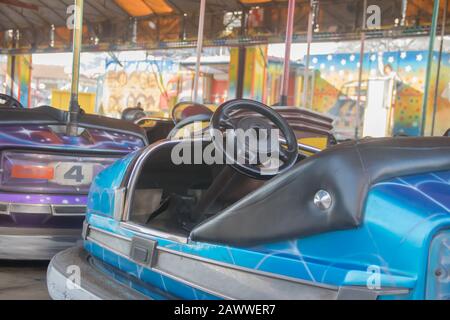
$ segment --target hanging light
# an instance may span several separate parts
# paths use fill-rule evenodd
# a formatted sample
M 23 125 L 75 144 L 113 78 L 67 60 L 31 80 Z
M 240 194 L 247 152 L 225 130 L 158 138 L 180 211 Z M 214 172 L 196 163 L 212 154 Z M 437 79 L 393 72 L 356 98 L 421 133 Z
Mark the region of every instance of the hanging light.
M 55 45 L 55 26 L 56 25 L 52 24 L 50 30 L 50 42 L 49 46 L 53 48 Z

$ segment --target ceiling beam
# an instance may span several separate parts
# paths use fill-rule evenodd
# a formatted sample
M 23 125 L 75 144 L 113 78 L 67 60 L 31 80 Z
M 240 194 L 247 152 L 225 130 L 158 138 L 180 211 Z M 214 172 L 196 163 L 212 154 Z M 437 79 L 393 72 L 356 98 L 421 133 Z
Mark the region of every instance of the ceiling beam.
M 13 6 L 25 9 L 28 9 L 37 11 L 39 8 L 37 5 L 23 2 L 19 0 L 0 0 L 0 3 L 2 3 Z
M 14 7 L 9 5 L 7 5 L 7 8 L 17 16 L 19 16 L 24 20 L 26 25 L 31 28 L 33 27 L 33 24 L 29 22 L 29 21 L 28 17 L 24 16 L 20 11 L 16 11 L 19 10 Z M 14 20 L 14 18 L 11 19 Z
M 8 8 L 16 14 L 20 16 L 30 28 L 34 28 L 35 25 L 29 21 L 30 19 L 30 18 L 24 15 L 20 10 L 13 6 L 9 6 Z
M 54 14 L 59 18 L 60 18 L 64 25 L 65 25 L 66 21 L 67 21 L 67 17 L 66 16 L 62 16 L 58 11 L 54 9 L 50 6 L 49 6 L 41 0 L 34 0 L 41 4 L 41 6 L 52 12 Z
M 6 18 L 6 20 L 8 20 L 14 25 L 16 29 L 20 29 L 19 25 L 13 20 L 15 19 L 12 19 L 6 14 L 2 11 L 0 11 L 0 15 Z
M 85 4 L 85 6 L 92 8 L 94 12 L 95 11 L 96 12 L 104 18 L 109 19 L 109 18 L 103 11 L 98 9 L 98 8 L 93 5 L 94 2 L 95 4 L 95 1 L 91 2 L 90 1 L 86 1 Z
M 107 6 L 105 1 L 102 1 L 96 0 L 94 1 L 90 1 L 88 2 L 90 6 L 95 8 L 98 12 L 102 12 L 104 16 L 105 16 L 109 19 L 110 19 L 112 14 L 116 16 L 120 16 L 123 18 L 127 18 L 130 16 L 121 10 L 117 10 Z M 109 0 L 108 3 L 113 3 L 113 1 Z M 104 11 L 108 11 L 108 14 L 105 14 Z

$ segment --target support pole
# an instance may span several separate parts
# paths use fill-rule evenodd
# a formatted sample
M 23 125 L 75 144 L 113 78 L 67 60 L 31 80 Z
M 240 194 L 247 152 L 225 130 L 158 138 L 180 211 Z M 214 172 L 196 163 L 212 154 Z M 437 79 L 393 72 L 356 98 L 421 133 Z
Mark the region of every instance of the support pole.
M 244 82 L 245 72 L 246 54 L 246 50 L 245 46 L 239 46 L 238 49 L 238 68 L 236 86 L 236 98 L 238 99 L 242 99 L 244 94 Z
M 199 23 L 197 42 L 196 55 L 196 61 L 194 81 L 193 94 L 193 101 L 195 102 L 199 102 L 198 99 L 198 87 L 200 72 L 200 66 L 202 50 L 204 30 L 205 9 L 206 5 L 206 0 L 201 0 L 200 4 Z
M 425 135 L 426 123 L 427 104 L 429 95 L 429 87 L 431 79 L 431 70 L 433 57 L 434 45 L 437 29 L 437 24 L 439 13 L 440 0 L 434 0 L 432 23 L 430 31 L 430 36 L 428 53 L 428 57 L 426 73 L 423 101 L 422 108 L 422 115 L 421 132 L 422 137 Z
M 238 64 L 236 84 L 236 94 L 235 99 L 242 99 L 244 94 L 244 80 L 245 74 L 246 52 L 246 47 L 243 45 L 239 45 L 238 50 Z M 247 11 L 243 10 L 242 12 L 241 21 L 240 35 L 241 37 L 245 36 L 246 32 L 247 18 L 246 20 L 247 15 Z
M 358 139 L 359 135 L 359 131 L 361 124 L 361 96 L 362 86 L 363 66 L 364 62 L 365 42 L 365 34 L 367 14 L 367 0 L 364 0 L 363 7 L 362 27 L 361 32 L 361 38 L 360 43 L 361 47 L 360 50 L 359 65 L 357 97 L 356 112 L 355 136 L 355 139 Z
M 133 45 L 137 45 L 138 39 L 138 23 L 137 18 L 133 18 L 132 21 L 132 32 L 131 41 Z
M 408 5 L 408 0 L 402 0 L 402 15 L 400 23 L 400 24 L 403 28 L 406 24 L 406 20 Z
M 69 114 L 67 126 L 67 135 L 72 136 L 76 136 L 78 132 L 78 118 L 80 111 L 80 107 L 78 101 L 78 95 L 80 64 L 80 56 L 82 43 L 83 21 L 83 10 L 84 0 L 75 0 L 75 4 L 73 36 L 73 54 L 72 73 L 71 96 L 70 104 L 69 109 Z
M 448 5 L 448 0 L 445 0 L 445 4 L 444 9 L 441 29 L 441 33 L 440 46 L 438 59 L 438 63 L 436 79 L 436 83 L 434 92 L 433 109 L 432 123 L 431 132 L 431 136 L 433 136 L 435 132 L 435 125 L 437 109 L 437 102 L 439 91 L 439 84 L 441 69 L 442 58 L 442 54 L 444 42 L 446 24 Z
M 280 100 L 280 105 L 287 105 L 288 101 L 289 80 L 290 66 L 290 57 L 292 41 L 293 33 L 294 20 L 295 6 L 295 0 L 289 0 L 288 7 L 288 13 L 286 29 L 285 47 L 285 51 L 283 76 L 281 85 Z
M 307 50 L 305 58 L 305 63 L 303 87 L 302 100 L 302 107 L 307 108 L 309 84 L 309 76 L 310 56 L 311 46 L 313 34 L 314 11 L 314 7 L 316 4 L 314 0 L 311 0 L 309 8 L 308 22 L 307 37 Z
M 16 56 L 14 53 L 12 56 L 11 54 L 10 71 L 10 75 L 9 73 L 10 79 L 10 83 L 9 87 L 10 91 L 10 95 L 11 97 L 15 97 L 14 92 L 15 81 L 16 75 Z M 16 50 L 19 46 L 19 38 L 18 34 L 19 30 L 13 30 L 12 41 L 12 47 Z M 19 98 L 18 95 L 17 98 Z

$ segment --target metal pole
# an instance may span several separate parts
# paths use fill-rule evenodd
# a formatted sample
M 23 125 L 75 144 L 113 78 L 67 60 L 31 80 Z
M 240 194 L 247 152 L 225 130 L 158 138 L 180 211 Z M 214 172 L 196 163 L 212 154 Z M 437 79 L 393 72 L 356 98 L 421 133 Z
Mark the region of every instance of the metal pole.
M 14 54 L 12 55 L 11 56 L 11 63 L 10 86 L 10 96 L 13 97 L 14 97 L 14 89 L 16 73 L 15 71 L 16 65 L 16 55 Z M 13 30 L 12 41 L 13 41 L 12 46 L 15 50 L 16 49 L 19 47 L 18 42 L 18 30 Z
M 437 22 L 439 14 L 439 10 L 440 0 L 434 0 L 434 4 L 433 13 L 432 23 L 430 33 L 430 37 L 428 53 L 428 57 L 426 74 L 425 83 L 425 87 L 423 99 L 422 112 L 421 135 L 424 136 L 426 127 L 426 121 L 427 105 L 429 93 L 429 87 L 431 79 L 431 71 L 433 56 L 434 45 L 437 29 Z
M 236 84 L 236 94 L 235 98 L 239 99 L 243 99 L 244 89 L 245 66 L 246 56 L 246 47 L 243 45 L 239 45 L 238 50 L 238 64 Z M 243 9 L 241 17 L 241 21 L 240 36 L 242 37 L 246 35 L 247 17 L 247 11 Z
M 359 135 L 359 130 L 361 123 L 361 93 L 362 87 L 363 65 L 364 61 L 365 41 L 365 34 L 367 14 L 366 9 L 367 11 L 367 0 L 364 0 L 363 7 L 363 17 L 362 21 L 361 40 L 361 44 L 359 62 L 358 86 L 356 112 L 355 137 L 356 140 Z
M 75 0 L 75 4 L 73 38 L 73 52 L 72 75 L 71 94 L 71 98 L 69 110 L 69 114 L 67 126 L 67 135 L 72 136 L 76 136 L 78 132 L 78 118 L 80 111 L 80 107 L 78 101 L 78 94 L 80 63 L 80 56 L 82 43 L 83 21 L 83 10 L 84 0 Z
M 136 18 L 133 18 L 132 21 L 132 34 L 131 41 L 134 46 L 135 44 L 136 46 L 138 37 L 137 38 L 138 30 L 138 22 Z
M 314 0 L 311 0 L 309 9 L 310 9 L 308 17 L 307 41 L 307 50 L 306 54 L 305 63 L 303 86 L 302 101 L 302 106 L 307 109 L 307 103 L 309 80 L 310 53 L 313 33 L 313 16 L 314 12 L 313 7 L 315 5 Z
M 289 85 L 290 61 L 290 57 L 292 41 L 293 33 L 294 18 L 295 8 L 295 0 L 289 0 L 288 7 L 288 13 L 286 29 L 285 50 L 285 54 L 283 76 L 281 85 L 280 100 L 280 105 L 287 105 Z
M 433 111 L 432 121 L 431 134 L 433 137 L 435 130 L 435 125 L 437 109 L 437 100 L 439 92 L 439 84 L 441 68 L 442 58 L 442 53 L 444 41 L 447 15 L 448 5 L 448 0 L 445 0 L 445 4 L 444 8 L 442 24 L 441 31 L 440 48 L 439 50 L 438 63 L 435 90 L 434 92 Z
M 204 30 L 205 9 L 206 5 L 206 0 L 201 0 L 200 4 L 199 23 L 197 42 L 196 57 L 196 61 L 194 81 L 193 96 L 193 101 L 195 102 L 199 102 L 198 99 L 198 85 L 200 73 L 200 61 L 201 57 L 203 40 Z
M 401 26 L 405 26 L 406 24 L 406 19 L 408 3 L 408 0 L 402 0 L 402 17 L 400 23 Z

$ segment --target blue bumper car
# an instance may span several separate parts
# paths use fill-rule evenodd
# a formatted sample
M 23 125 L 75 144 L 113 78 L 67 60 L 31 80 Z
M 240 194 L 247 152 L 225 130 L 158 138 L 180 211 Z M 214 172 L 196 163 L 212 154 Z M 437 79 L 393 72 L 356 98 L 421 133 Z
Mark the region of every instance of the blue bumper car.
M 63 251 L 54 257 L 48 268 L 48 289 L 54 299 L 449 299 L 450 295 L 450 143 L 449 137 L 364 139 L 336 144 L 309 156 L 314 150 L 309 148 L 306 155 L 290 124 L 274 110 L 254 101 L 234 100 L 223 104 L 212 115 L 208 136 L 160 141 L 117 161 L 96 177 L 89 192 L 87 214 L 83 230 L 84 245 Z M 279 165 L 275 171 L 267 172 L 261 161 L 233 161 L 213 131 L 274 128 L 279 129 Z M 193 154 L 182 152 L 185 162 L 174 159 L 183 144 L 193 147 Z M 199 153 L 204 155 L 214 148 L 215 158 L 226 162 L 194 159 Z M 226 144 L 236 137 L 228 132 L 223 136 Z M 244 153 L 245 160 L 252 159 L 251 145 Z M 261 147 L 269 153 L 274 149 Z

